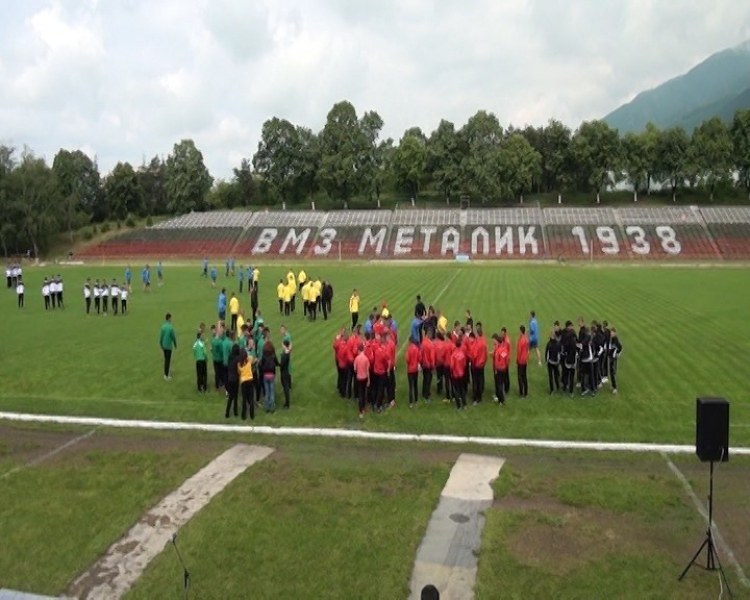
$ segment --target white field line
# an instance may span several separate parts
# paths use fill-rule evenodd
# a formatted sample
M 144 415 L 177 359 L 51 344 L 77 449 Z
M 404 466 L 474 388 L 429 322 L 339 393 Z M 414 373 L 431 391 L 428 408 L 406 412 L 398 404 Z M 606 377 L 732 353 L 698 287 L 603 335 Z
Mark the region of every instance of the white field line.
M 180 431 L 202 431 L 207 432 L 309 437 L 315 437 L 406 442 L 421 442 L 455 444 L 471 444 L 496 447 L 510 447 L 635 452 L 663 452 L 673 454 L 691 454 L 696 451 L 694 445 L 616 442 L 549 440 L 432 434 L 419 434 L 369 431 L 329 428 L 252 426 L 204 423 L 114 419 L 108 418 L 0 412 L 0 419 L 21 422 L 48 423 L 134 429 Z M 750 448 L 734 447 L 729 450 L 734 455 L 750 456 Z
M 456 270 L 440 291 L 432 301 L 432 305 L 436 307 L 438 302 L 458 275 L 460 271 Z M 397 352 L 397 357 L 401 355 L 403 351 L 409 343 L 409 339 L 408 334 L 405 340 L 400 347 Z
M 739 580 L 745 587 L 750 588 L 750 582 L 736 558 L 732 550 L 720 532 L 715 520 L 712 522 L 712 530 L 715 538 L 724 553 L 735 570 Z M 686 477 L 666 454 L 662 454 L 669 468 L 681 483 L 687 494 L 693 502 L 698 512 L 708 525 L 708 514 L 700 500 L 695 493 Z
M 0 474 L 0 480 L 5 479 L 22 470 L 28 468 L 35 466 L 48 459 L 56 455 L 79 442 L 89 437 L 95 433 L 96 428 L 91 430 L 64 443 L 48 452 L 29 461 L 22 465 L 17 466 L 2 474 Z
M 120 539 L 112 544 L 106 553 L 74 581 L 69 590 L 76 598 L 99 599 L 116 599 L 122 597 L 137 580 L 149 564 L 175 537 L 180 528 L 205 506 L 231 482 L 253 464 L 264 459 L 273 452 L 273 448 L 237 444 L 223 453 L 182 483 L 180 487 L 162 499 L 160 503 L 153 507 Z

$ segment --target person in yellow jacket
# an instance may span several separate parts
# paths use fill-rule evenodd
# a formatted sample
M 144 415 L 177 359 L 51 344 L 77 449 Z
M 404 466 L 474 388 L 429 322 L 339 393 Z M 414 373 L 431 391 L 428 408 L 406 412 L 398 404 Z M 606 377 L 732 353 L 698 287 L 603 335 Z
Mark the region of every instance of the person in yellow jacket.
M 258 267 L 255 267 L 253 271 L 253 287 L 255 287 L 256 291 L 260 291 L 258 289 L 259 284 L 260 270 Z
M 304 285 L 307 280 L 307 276 L 303 268 L 302 270 L 300 270 L 298 275 L 297 278 L 298 284 L 300 287 Z
M 229 308 L 231 319 L 231 324 L 230 329 L 233 331 L 238 331 L 237 326 L 237 321 L 239 313 L 240 307 L 239 300 L 233 291 L 229 303 Z
M 315 288 L 316 296 L 316 311 L 321 310 L 322 306 L 322 282 L 318 277 L 313 284 Z
M 279 314 L 283 314 L 284 293 L 285 285 L 282 279 L 280 279 L 277 285 L 277 295 L 279 310 Z
M 352 330 L 356 327 L 358 321 L 359 315 L 359 310 L 360 298 L 356 287 L 353 291 L 349 301 L 349 310 L 351 314 L 352 322 Z
M 245 323 L 244 312 L 241 308 L 238 312 L 238 314 L 236 322 L 236 331 L 239 333 L 242 329 L 242 327 Z
M 295 309 L 296 299 L 297 285 L 297 281 L 294 273 L 291 268 L 287 274 L 287 286 L 289 286 L 291 291 L 290 304 L 290 311 L 293 313 Z
M 448 323 L 448 319 L 442 312 L 438 312 L 437 327 L 438 332 L 442 333 L 443 335 L 447 334 Z
M 309 283 L 307 282 L 300 285 L 300 292 L 303 304 L 303 316 L 307 317 L 309 305 Z
M 243 420 L 247 419 L 248 411 L 251 420 L 254 420 L 254 399 L 253 364 L 254 360 L 253 356 L 244 349 L 240 350 L 240 360 L 237 367 L 239 378 L 239 382 L 242 400 L 242 410 L 241 415 Z M 225 417 L 229 417 L 229 409 Z
M 282 296 L 284 311 L 284 315 L 288 317 L 291 313 L 291 303 L 293 295 L 293 286 L 288 283 L 283 287 Z
M 311 320 L 316 320 L 317 314 L 317 305 L 320 298 L 320 291 L 313 282 L 308 282 L 308 314 Z

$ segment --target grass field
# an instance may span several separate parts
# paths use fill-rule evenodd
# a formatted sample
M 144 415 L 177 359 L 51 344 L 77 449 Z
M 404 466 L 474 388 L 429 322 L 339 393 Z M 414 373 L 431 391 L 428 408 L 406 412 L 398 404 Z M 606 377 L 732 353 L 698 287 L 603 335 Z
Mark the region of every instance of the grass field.
M 260 416 L 256 424 L 351 427 L 380 430 L 544 438 L 692 443 L 694 434 L 694 398 L 699 395 L 725 396 L 732 402 L 731 441 L 738 445 L 750 445 L 750 394 L 746 385 L 747 357 L 750 353 L 750 327 L 746 300 L 750 293 L 750 269 L 581 267 L 472 265 L 308 264 L 310 274 L 332 280 L 335 289 L 333 318 L 310 323 L 299 314 L 281 319 L 275 300 L 275 283 L 288 265 L 261 266 L 261 308 L 278 341 L 278 325 L 286 322 L 293 336 L 293 410 Z M 58 268 L 27 268 L 27 307 L 16 310 L 14 294 L 9 291 L 2 299 L 6 342 L 1 349 L 0 409 L 44 413 L 219 422 L 224 420 L 221 395 L 200 396 L 195 390 L 194 365 L 190 350 L 198 322 L 214 322 L 217 291 L 199 276 L 199 266 L 166 266 L 164 286 L 146 294 L 136 289 L 130 298 L 131 312 L 127 317 L 84 316 L 81 288 L 86 277 L 122 277 L 123 267 L 66 267 L 61 271 L 65 277 L 67 309 L 44 312 L 39 291 L 42 276 L 57 272 Z M 530 364 L 530 399 L 518 400 L 513 387 L 507 408 L 501 409 L 489 402 L 460 415 L 440 402 L 411 411 L 406 408 L 406 385 L 402 351 L 398 372 L 398 407 L 384 415 L 371 417 L 360 423 L 353 405 L 335 395 L 335 373 L 331 343 L 339 327 L 349 322 L 347 303 L 351 288 L 359 288 L 364 309 L 386 299 L 400 325 L 400 345 L 406 339 L 416 293 L 454 319 L 461 318 L 468 307 L 490 333 L 505 325 L 515 340 L 518 325 L 527 322 L 529 309 L 536 309 L 543 331 L 556 319 L 606 319 L 618 328 L 625 350 L 619 366 L 620 396 L 612 397 L 606 387 L 595 399 L 548 397 L 545 369 Z M 174 380 L 166 382 L 161 379 L 161 355 L 157 341 L 158 329 L 167 310 L 173 314 L 179 344 L 173 360 Z M 236 281 L 221 278 L 220 283 L 233 291 Z
M 392 599 L 406 597 L 415 552 L 454 460 L 461 451 L 498 452 L 508 460 L 495 484 L 496 501 L 488 511 L 480 556 L 476 598 L 706 598 L 719 593 L 716 575 L 695 570 L 679 585 L 675 579 L 701 541 L 704 525 L 689 496 L 661 456 L 461 447 L 193 433 L 170 434 L 0 424 L 0 586 L 58 595 L 157 501 L 236 441 L 271 444 L 277 452 L 244 473 L 185 526 L 179 536 L 194 576 L 192 598 L 297 597 Z M 746 378 L 750 341 L 747 299 L 750 288 L 750 268 L 576 266 L 471 264 L 305 263 L 308 274 L 332 280 L 335 290 L 333 319 L 311 323 L 298 314 L 284 320 L 278 316 L 274 285 L 291 264 L 261 265 L 261 307 L 277 341 L 279 324 L 288 324 L 294 339 L 292 410 L 258 415 L 255 424 L 552 439 L 694 443 L 695 396 L 722 395 L 731 401 L 730 437 L 732 446 L 750 446 L 750 408 Z M 225 423 L 223 394 L 198 395 L 190 348 L 198 322 L 214 322 L 217 290 L 199 276 L 199 265 L 166 265 L 165 284 L 146 294 L 135 288 L 128 317 L 85 316 L 81 288 L 86 277 L 122 280 L 123 265 L 25 268 L 26 308 L 18 310 L 11 290 L 1 298 L 6 343 L 0 347 L 0 411 Z M 402 345 L 417 292 L 454 320 L 469 307 L 490 333 L 505 325 L 513 335 L 534 308 L 544 329 L 555 319 L 607 319 L 618 328 L 625 351 L 619 365 L 619 396 L 612 396 L 606 386 L 595 398 L 565 398 L 547 395 L 545 369 L 530 365 L 530 398 L 519 400 L 514 383 L 506 408 L 487 401 L 461 414 L 440 401 L 408 410 L 402 351 L 399 356 L 397 407 L 359 421 L 354 404 L 337 397 L 331 342 L 338 328 L 348 323 L 347 300 L 353 286 L 361 291 L 363 310 L 385 299 L 398 320 Z M 717 522 L 742 569 L 750 570 L 746 499 L 750 489 L 750 459 L 734 456 L 717 474 Z M 181 570 L 169 546 L 149 567 L 130 594 L 132 598 L 181 597 Z M 167 310 L 173 314 L 178 340 L 171 382 L 163 381 L 157 331 Z M 66 278 L 66 310 L 44 312 L 40 291 L 42 277 L 60 272 Z M 702 500 L 706 492 L 706 468 L 692 456 L 671 457 Z M 736 598 L 750 593 L 724 561 Z M 236 290 L 235 280 L 220 278 L 220 285 Z

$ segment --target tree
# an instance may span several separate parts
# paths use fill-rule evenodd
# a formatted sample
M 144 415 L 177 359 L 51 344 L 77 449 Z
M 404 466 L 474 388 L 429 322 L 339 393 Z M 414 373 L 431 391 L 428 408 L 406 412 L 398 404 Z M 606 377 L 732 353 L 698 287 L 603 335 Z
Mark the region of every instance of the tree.
M 256 198 L 257 192 L 257 186 L 253 174 L 250 161 L 246 159 L 242 159 L 240 167 L 233 169 L 234 181 L 237 187 L 236 200 L 237 204 L 232 206 L 242 206 L 244 207 L 251 206 Z
M 496 116 L 492 113 L 480 110 L 468 120 L 459 133 L 459 145 L 461 156 L 460 178 L 462 187 L 467 191 L 481 198 L 483 202 L 487 199 L 502 195 L 499 168 L 500 157 L 499 148 L 503 133 L 502 128 Z
M 382 176 L 381 169 L 383 165 L 383 152 L 385 147 L 379 140 L 380 132 L 383 126 L 383 120 L 376 111 L 368 111 L 362 117 L 359 122 L 362 138 L 363 147 L 361 151 L 358 172 L 360 179 L 361 189 L 367 193 L 371 200 L 374 192 L 379 201 L 380 187 L 376 179 Z
M 15 166 L 15 161 L 13 157 L 15 150 L 13 147 L 5 146 L 0 146 L 0 214 L 4 215 L 0 226 L 0 245 L 2 245 L 4 257 L 9 255 L 9 248 L 14 247 L 17 240 L 17 232 L 12 217 L 13 210 L 12 206 L 10 186 L 11 174 Z
M 568 159 L 570 150 L 571 138 L 571 130 L 560 122 L 552 118 L 542 130 L 540 143 L 541 147 L 540 152 L 542 159 L 541 167 L 542 171 L 542 187 L 545 192 L 560 191 L 566 179 L 572 181 L 572 175 L 566 176 L 566 167 L 569 163 Z
M 508 190 L 515 198 L 519 196 L 522 203 L 524 193 L 530 190 L 534 180 L 541 172 L 541 155 L 532 146 L 524 135 L 520 133 L 514 133 L 502 142 L 500 150 L 500 162 L 503 175 L 503 179 Z
M 577 172 L 577 180 L 579 187 L 588 187 L 596 193 L 596 202 L 600 204 L 600 193 L 612 182 L 612 178 L 617 169 L 621 154 L 619 137 L 618 132 L 602 121 L 583 122 L 573 137 L 571 145 L 571 153 Z
M 123 220 L 130 214 L 142 214 L 144 201 L 144 191 L 140 184 L 139 178 L 132 166 L 128 163 L 118 162 L 111 172 L 106 178 L 104 184 L 104 190 L 110 213 L 116 220 Z
M 460 167 L 461 157 L 459 153 L 459 140 L 453 123 L 445 120 L 441 120 L 436 130 L 432 133 L 427 142 L 427 171 L 438 186 L 448 204 L 457 186 L 460 176 Z
M 642 136 L 642 149 L 644 156 L 644 163 L 646 178 L 645 182 L 646 186 L 646 192 L 650 195 L 652 179 L 658 168 L 657 147 L 660 134 L 660 130 L 652 122 L 648 122 Z
M 695 163 L 697 170 L 698 179 L 708 187 L 711 201 L 713 201 L 715 189 L 718 184 L 727 180 L 730 176 L 732 165 L 732 154 L 733 148 L 731 138 L 724 122 L 717 116 L 704 122 L 694 130 L 692 141 Z
M 61 148 L 54 158 L 52 168 L 60 201 L 60 212 L 63 224 L 73 242 L 73 230 L 78 228 L 82 224 L 92 219 L 99 220 L 106 218 L 106 206 L 101 191 L 99 171 L 95 163 L 85 154 L 81 150 L 69 151 Z
M 656 169 L 661 179 L 668 181 L 671 188 L 673 202 L 675 202 L 678 188 L 685 181 L 686 169 L 690 140 L 682 127 L 674 127 L 661 131 L 656 144 L 656 154 L 657 158 Z
M 647 181 L 649 171 L 648 162 L 648 158 L 646 150 L 646 140 L 644 134 L 628 132 L 622 139 L 623 161 L 623 166 L 628 180 L 633 188 L 634 203 L 638 201 L 638 192 L 642 185 Z
M 51 237 L 58 228 L 57 212 L 55 210 L 59 197 L 55 177 L 43 158 L 37 158 L 29 151 L 24 150 L 20 164 L 12 171 L 10 178 L 10 188 L 13 199 L 12 205 L 13 221 L 19 229 L 19 243 L 29 243 L 36 257 L 40 256 L 40 252 L 48 247 Z
M 422 181 L 424 181 L 427 158 L 426 144 L 423 135 L 409 129 L 404 135 L 395 151 L 393 158 L 393 169 L 397 184 L 406 189 L 412 199 L 416 199 L 418 195 Z
M 373 134 L 377 121 L 374 116 L 368 118 L 365 126 L 358 120 L 354 106 L 346 100 L 333 105 L 327 116 L 326 123 L 320 135 L 321 162 L 318 177 L 321 186 L 331 198 L 339 199 L 345 202 L 366 186 L 367 178 L 375 171 L 367 165 L 371 158 Z
M 141 165 L 137 172 L 138 181 L 144 195 L 143 206 L 141 216 L 166 214 L 168 210 L 167 207 L 167 199 L 165 187 L 165 167 L 164 163 L 158 156 L 154 156 L 148 164 Z
M 204 164 L 202 155 L 191 139 L 185 139 L 174 145 L 172 153 L 168 156 L 165 166 L 165 188 L 167 200 L 167 207 L 170 213 L 180 214 L 202 209 L 205 205 L 206 196 L 212 185 L 213 179 Z
M 740 181 L 744 186 L 750 196 L 750 110 L 740 110 L 735 113 L 730 131 L 733 145 L 734 167 L 737 171 Z

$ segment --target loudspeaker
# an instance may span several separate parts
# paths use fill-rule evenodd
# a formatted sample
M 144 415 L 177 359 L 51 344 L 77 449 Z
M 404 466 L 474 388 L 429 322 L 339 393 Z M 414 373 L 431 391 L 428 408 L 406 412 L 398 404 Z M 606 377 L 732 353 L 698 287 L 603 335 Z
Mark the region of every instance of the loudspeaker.
M 725 462 L 729 461 L 729 402 L 723 398 L 704 398 L 698 397 L 696 404 L 696 454 L 702 462 L 716 461 Z

